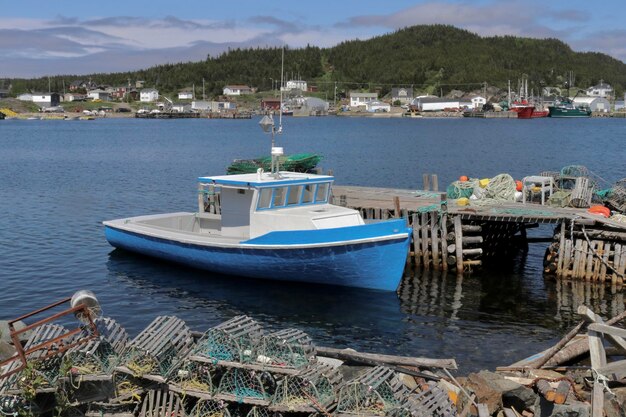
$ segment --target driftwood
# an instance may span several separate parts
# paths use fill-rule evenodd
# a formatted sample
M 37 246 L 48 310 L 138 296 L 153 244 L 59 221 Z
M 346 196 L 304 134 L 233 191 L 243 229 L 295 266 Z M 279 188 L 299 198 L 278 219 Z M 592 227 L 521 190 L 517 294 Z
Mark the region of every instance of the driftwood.
M 536 382 L 536 387 L 538 391 L 547 401 L 554 402 L 556 391 L 550 384 L 548 381 L 541 379 Z
M 339 349 L 319 346 L 316 348 L 318 355 L 347 361 L 370 364 L 374 362 L 383 365 L 393 365 L 417 367 L 442 368 L 447 369 L 457 369 L 456 361 L 453 359 L 436 359 L 426 358 L 408 357 L 389 355 L 365 353 L 358 352 L 352 349 Z

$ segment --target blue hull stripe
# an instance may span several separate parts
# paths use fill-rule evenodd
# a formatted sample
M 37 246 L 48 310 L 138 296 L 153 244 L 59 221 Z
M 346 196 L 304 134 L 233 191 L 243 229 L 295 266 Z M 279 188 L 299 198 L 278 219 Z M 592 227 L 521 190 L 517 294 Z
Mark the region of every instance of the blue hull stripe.
M 205 246 L 148 236 L 115 228 L 107 225 L 105 229 L 106 238 L 112 246 L 154 257 L 224 274 L 257 278 L 347 286 L 392 291 L 396 290 L 403 274 L 410 238 L 405 232 L 396 239 L 330 246 L 291 249 L 285 248 L 248 248 L 244 246 L 234 247 L 223 247 Z

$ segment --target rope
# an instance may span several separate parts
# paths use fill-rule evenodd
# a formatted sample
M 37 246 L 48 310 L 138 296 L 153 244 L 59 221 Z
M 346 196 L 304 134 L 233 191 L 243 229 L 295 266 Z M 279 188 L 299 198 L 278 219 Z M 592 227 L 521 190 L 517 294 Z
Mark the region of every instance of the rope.
M 515 201 L 516 185 L 515 180 L 508 174 L 499 174 L 490 180 L 488 185 L 485 188 L 483 197 L 477 200 L 470 200 L 471 205 L 489 205 Z
M 609 393 L 609 394 L 614 395 L 614 394 L 610 389 L 608 385 L 609 379 L 605 376 L 599 373 L 596 369 L 592 368 L 591 369 L 592 373 L 594 382 L 594 386 L 599 383 L 603 385 L 603 390 L 604 390 Z

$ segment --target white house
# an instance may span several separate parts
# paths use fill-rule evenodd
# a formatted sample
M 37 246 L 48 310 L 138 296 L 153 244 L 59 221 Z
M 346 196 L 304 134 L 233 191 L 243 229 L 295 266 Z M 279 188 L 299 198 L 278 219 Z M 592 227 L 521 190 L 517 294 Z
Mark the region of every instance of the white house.
M 60 95 L 57 93 L 32 93 L 32 101 L 36 104 L 43 108 L 50 107 L 54 107 L 60 105 Z
M 391 94 L 392 102 L 398 101 L 402 104 L 409 104 L 413 99 L 413 88 L 392 88 Z
M 368 102 L 366 105 L 366 110 L 369 112 L 390 112 L 391 110 L 391 106 L 390 104 L 375 100 L 375 101 Z
M 302 80 L 288 80 L 286 83 L 285 87 L 282 87 L 281 90 L 286 91 L 290 91 L 295 89 L 303 91 L 307 91 L 307 82 Z
M 17 96 L 17 98 L 18 100 L 23 101 L 33 101 L 33 94 L 29 93 L 23 93 Z
M 605 98 L 613 95 L 613 90 L 610 85 L 605 83 L 601 80 L 599 84 L 589 88 L 585 91 L 587 95 L 593 97 L 600 97 Z
M 192 107 L 191 106 L 188 102 L 186 103 L 173 103 L 171 106 L 171 111 L 177 113 L 186 113 L 191 112 Z
M 467 107 L 468 108 L 472 107 L 472 103 L 471 100 L 462 98 L 461 99 L 430 97 L 422 97 L 414 99 L 413 104 L 417 106 L 419 111 L 459 111 Z
M 189 91 L 183 91 L 178 93 L 178 99 L 181 100 L 193 100 L 193 93 Z
M 232 96 L 237 96 L 241 95 L 250 94 L 252 93 L 252 89 L 249 86 L 245 85 L 228 85 L 223 88 L 223 95 Z
M 487 102 L 486 98 L 485 98 L 481 96 L 475 96 L 471 98 L 472 107 L 475 109 L 482 109 L 483 107 Z
M 592 111 L 597 112 L 610 112 L 610 102 L 606 98 L 600 97 L 577 97 L 573 99 L 574 106 L 585 106 L 589 107 Z
M 87 93 L 87 97 L 91 100 L 95 100 L 108 101 L 110 98 L 110 93 L 104 90 L 100 89 L 95 89 L 97 90 L 92 90 Z
M 158 90 L 150 88 L 146 88 L 148 89 L 142 89 L 140 92 L 140 102 L 154 102 L 158 100 L 159 93 Z
M 362 106 L 366 107 L 368 103 L 373 101 L 377 101 L 378 97 L 378 93 L 368 93 L 354 92 L 350 92 L 350 107 L 357 107 Z

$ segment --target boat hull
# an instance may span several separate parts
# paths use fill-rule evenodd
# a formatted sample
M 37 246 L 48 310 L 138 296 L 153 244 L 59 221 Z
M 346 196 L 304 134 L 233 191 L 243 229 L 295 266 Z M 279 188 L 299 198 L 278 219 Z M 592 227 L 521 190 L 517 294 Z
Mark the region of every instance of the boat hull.
M 359 226 L 365 230 L 370 227 L 393 230 L 397 234 L 380 237 L 358 238 L 351 241 L 315 243 L 315 231 L 304 231 L 302 238 L 298 237 L 285 244 L 280 244 L 280 235 L 257 239 L 236 245 L 225 245 L 197 244 L 142 234 L 105 224 L 106 238 L 112 246 L 149 256 L 223 274 L 256 278 L 324 284 L 392 291 L 396 291 L 403 274 L 411 234 L 404 224 L 404 220 Z M 341 229 L 333 229 L 335 234 L 341 234 Z M 296 232 L 290 236 L 299 236 Z
M 579 117 L 577 118 L 586 117 L 591 117 L 591 111 L 589 110 L 577 108 L 569 108 L 553 107 L 549 107 L 549 117 L 556 118 L 572 118 Z

